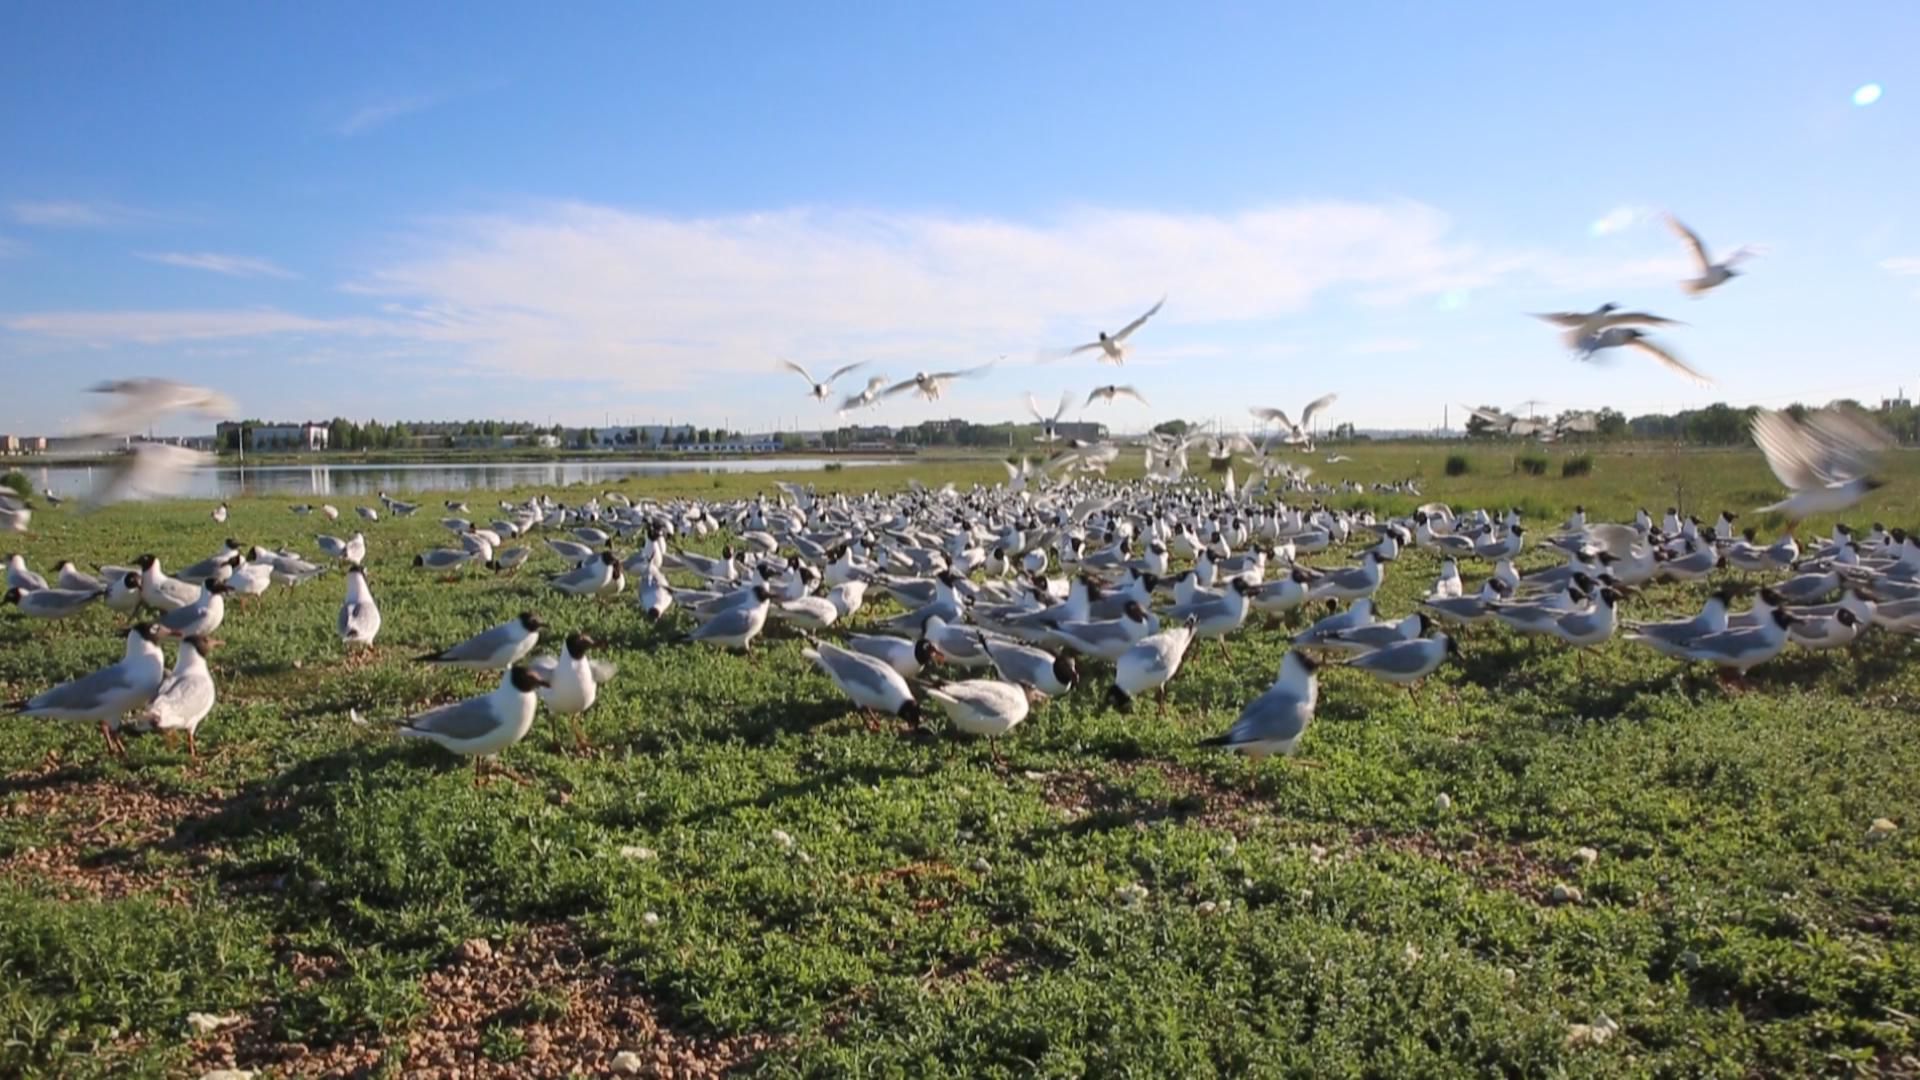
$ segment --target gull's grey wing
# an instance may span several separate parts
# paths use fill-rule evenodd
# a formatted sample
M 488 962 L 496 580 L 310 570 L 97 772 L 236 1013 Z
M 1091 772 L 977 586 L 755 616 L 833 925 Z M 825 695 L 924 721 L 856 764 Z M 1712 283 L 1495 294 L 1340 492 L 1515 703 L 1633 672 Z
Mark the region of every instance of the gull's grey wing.
M 1276 687 L 1265 692 L 1248 705 L 1227 734 L 1228 745 L 1269 740 L 1283 741 L 1299 737 L 1304 730 L 1307 718 L 1301 708 L 1301 699 L 1294 692 Z
M 90 711 L 115 694 L 132 688 L 134 684 L 125 668 L 118 663 L 53 688 L 28 701 L 22 712 L 32 712 L 46 710 L 71 711 Z
M 1143 314 L 1125 326 L 1111 337 L 1116 341 L 1124 341 L 1160 310 L 1166 301 L 1164 296 Z
M 1337 399 L 1337 393 L 1329 393 L 1309 403 L 1303 410 L 1300 423 L 1301 427 L 1306 428 L 1311 425 L 1313 417 L 1318 413 L 1331 406 Z
M 722 612 L 692 632 L 690 636 L 692 640 L 702 640 L 712 637 L 729 637 L 745 634 L 752 624 L 752 613 L 757 610 L 757 606 L 737 608 Z
M 1670 229 L 1678 235 L 1689 248 L 1699 270 L 1703 274 L 1710 270 L 1712 265 L 1709 255 L 1698 235 L 1673 215 L 1668 213 L 1665 218 Z
M 508 645 L 514 634 L 517 623 L 507 623 L 489 629 L 440 653 L 434 660 L 441 662 L 472 662 L 486 660 Z
M 401 726 L 406 729 L 463 740 L 479 739 L 499 729 L 502 719 L 492 711 L 490 696 L 480 696 L 433 709 L 403 721 Z
M 1713 380 L 1685 363 L 1663 347 L 1644 337 L 1640 337 L 1629 343 L 1631 347 L 1641 350 L 1654 358 L 1673 371 L 1701 384 L 1711 384 Z

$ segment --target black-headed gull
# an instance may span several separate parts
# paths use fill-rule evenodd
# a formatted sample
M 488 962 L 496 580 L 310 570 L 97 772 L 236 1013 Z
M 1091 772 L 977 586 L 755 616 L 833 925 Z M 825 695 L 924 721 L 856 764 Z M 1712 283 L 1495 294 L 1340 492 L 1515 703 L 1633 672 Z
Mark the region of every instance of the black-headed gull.
M 1698 297 L 1739 275 L 1734 268 L 1737 264 L 1759 253 L 1750 247 L 1740 247 L 1717 263 L 1711 258 L 1704 244 L 1696 233 L 1669 213 L 1664 217 L 1671 230 L 1683 240 L 1692 255 L 1698 273 L 1696 277 L 1682 281 L 1681 286 L 1690 295 Z
M 1790 491 L 1788 498 L 1762 508 L 1762 512 L 1782 512 L 1792 524 L 1812 514 L 1837 512 L 1853 505 L 1884 482 L 1870 474 L 1880 453 L 1896 444 L 1876 423 L 1856 411 L 1829 407 L 1811 413 L 1799 422 L 1786 413 L 1765 409 L 1757 410 L 1752 422 L 1753 435 L 1774 474 Z
M 1123 364 L 1125 356 L 1125 342 L 1162 308 L 1166 299 L 1164 296 L 1144 313 L 1111 335 L 1100 331 L 1097 340 L 1071 348 L 1066 355 L 1076 355 L 1088 352 L 1099 351 L 1101 361 Z

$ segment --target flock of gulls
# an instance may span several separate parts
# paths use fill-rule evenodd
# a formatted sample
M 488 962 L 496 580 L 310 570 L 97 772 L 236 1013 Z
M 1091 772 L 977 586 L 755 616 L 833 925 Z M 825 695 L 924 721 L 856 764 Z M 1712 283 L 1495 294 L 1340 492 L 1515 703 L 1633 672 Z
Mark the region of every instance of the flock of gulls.
M 631 583 L 637 628 L 685 620 L 684 647 L 750 651 L 763 635 L 804 638 L 803 654 L 861 713 L 923 725 L 937 711 L 957 733 L 998 739 L 1099 672 L 1109 706 L 1125 711 L 1150 695 L 1160 707 L 1189 654 L 1209 641 L 1225 655 L 1253 617 L 1292 628 L 1276 673 L 1227 730 L 1202 742 L 1257 757 L 1296 752 L 1316 712 L 1320 675 L 1330 663 L 1408 691 L 1455 656 L 1472 628 L 1523 635 L 1584 652 L 1619 636 L 1675 660 L 1712 666 L 1733 682 L 1788 649 L 1845 649 L 1871 628 L 1920 635 L 1920 542 L 1898 529 L 1845 527 L 1804 547 L 1793 531 L 1764 544 L 1725 511 L 1709 524 L 1671 510 L 1622 522 L 1589 521 L 1583 509 L 1558 526 L 1525 523 L 1519 514 L 1425 502 L 1403 517 L 1340 509 L 1325 498 L 1358 486 L 1329 487 L 1283 455 L 1313 451 L 1315 424 L 1336 401 L 1331 393 L 1305 404 L 1297 421 L 1280 408 L 1253 407 L 1261 434 L 1149 435 L 1138 441 L 1145 476 L 1121 483 L 1104 475 L 1123 445 L 1062 440 L 1055 430 L 1076 396 L 1069 392 L 1050 415 L 1028 398 L 1046 443 L 1066 443 L 1045 463 L 1008 465 L 1005 483 L 847 496 L 779 482 L 776 492 L 732 501 L 633 499 L 611 490 L 571 506 L 547 496 L 498 504 L 498 517 L 480 522 L 465 502 L 445 502 L 447 542 L 413 555 L 412 570 L 457 582 L 474 573 L 517 574 L 543 564 L 556 606 L 617 601 Z M 116 754 L 127 731 L 194 736 L 217 702 L 208 656 L 236 598 L 305 586 L 338 567 L 346 579 L 335 626 L 347 663 L 361 663 L 387 625 L 369 576 L 366 534 L 316 536 L 317 556 L 229 541 L 198 564 L 168 572 L 153 555 L 85 570 L 63 561 L 44 578 L 16 554 L 8 558 L 5 600 L 30 619 L 72 619 L 98 603 L 132 620 L 120 661 L 12 705 L 22 715 L 93 722 Z M 430 741 L 481 766 L 529 735 L 541 705 L 570 723 L 577 746 L 588 747 L 579 722 L 617 670 L 591 655 L 598 643 L 530 611 L 417 658 L 423 664 L 500 674 L 490 692 L 390 722 L 400 736 Z M 1891 440 L 1862 414 L 1829 408 L 1801 417 L 1760 410 L 1753 436 L 1789 495 L 1768 508 L 1791 520 L 1846 510 L 1878 484 L 1872 466 Z M 1629 347 L 1691 378 L 1699 375 L 1645 332 L 1671 321 L 1606 304 L 1590 312 L 1547 315 L 1582 357 Z M 91 428 L 104 436 L 145 428 L 158 413 L 230 411 L 220 394 L 163 380 L 142 378 L 97 387 L 115 403 Z M 1380 611 L 1375 599 L 1389 570 L 1409 551 L 1429 553 L 1441 569 L 1426 595 L 1406 613 Z M 1629 621 L 1621 608 L 1639 589 L 1665 581 L 1700 588 L 1698 612 L 1665 622 Z M 839 406 L 852 411 L 907 392 L 937 400 L 946 384 L 985 368 L 872 378 Z M 165 493 L 175 456 L 137 448 L 100 501 Z M 1744 250 L 1715 263 L 1697 237 L 1674 220 L 1700 266 L 1687 291 L 1700 295 L 1731 280 Z M 1120 329 L 1065 352 L 1116 364 L 1165 299 Z M 381 492 L 379 505 L 354 508 L 365 529 L 423 509 Z M 33 508 L 11 495 L 0 500 L 0 528 L 26 532 Z M 824 404 L 855 363 L 820 379 L 784 360 Z M 1130 385 L 1094 387 L 1084 404 L 1144 396 Z M 1529 544 L 1558 556 L 1552 566 L 1521 572 Z M 1216 487 L 1188 463 L 1197 450 L 1225 480 Z M 1743 610 L 1731 585 L 1739 575 L 1756 587 Z M 293 512 L 339 520 L 337 508 L 300 504 Z M 1412 480 L 1376 489 L 1425 498 Z M 687 541 L 724 545 L 716 557 L 687 550 Z M 1461 567 L 1484 567 L 1470 589 Z M 170 670 L 162 647 L 179 641 Z

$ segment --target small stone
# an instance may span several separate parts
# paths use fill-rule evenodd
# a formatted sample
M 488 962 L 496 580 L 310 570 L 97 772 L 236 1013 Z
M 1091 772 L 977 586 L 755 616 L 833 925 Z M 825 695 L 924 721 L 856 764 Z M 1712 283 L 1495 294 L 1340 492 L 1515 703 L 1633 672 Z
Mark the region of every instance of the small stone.
M 815 861 L 811 853 L 804 850 L 801 850 L 796 853 L 797 860 L 804 864 L 811 864 Z
M 1404 947 L 1402 959 L 1406 966 L 1411 967 L 1417 964 L 1423 957 L 1422 950 L 1415 944 L 1410 942 Z
M 1219 905 L 1213 901 L 1203 901 L 1196 905 L 1195 909 L 1196 913 L 1202 916 L 1210 916 L 1214 914 L 1218 911 Z
M 1449 811 L 1452 806 L 1452 800 L 1449 794 L 1442 792 L 1435 797 L 1435 806 L 1436 810 L 1443 813 Z
M 198 1080 L 252 1080 L 257 1074 L 254 1070 L 232 1069 L 223 1069 L 211 1070 L 202 1074 Z
M 1316 864 L 1323 863 L 1326 859 L 1328 854 L 1327 849 L 1318 844 L 1310 844 L 1308 850 L 1311 861 Z
M 1510 967 L 1502 967 L 1499 971 L 1499 975 L 1506 986 L 1511 987 L 1517 983 L 1517 972 Z
M 1229 836 L 1222 842 L 1221 851 L 1224 855 L 1230 856 L 1237 853 L 1238 849 L 1238 843 L 1236 838 Z
M 795 845 L 795 840 L 790 834 L 780 829 L 774 829 L 771 834 L 773 841 L 784 850 L 792 850 Z
M 1584 898 L 1582 890 L 1576 886 L 1568 885 L 1563 883 L 1554 885 L 1550 895 L 1552 902 L 1556 904 L 1581 904 Z
M 1131 907 L 1136 906 L 1143 901 L 1150 895 L 1150 891 L 1145 886 L 1137 882 L 1121 886 L 1116 889 L 1116 897 L 1123 906 Z
M 1702 959 L 1696 951 L 1686 950 L 1677 957 L 1677 965 L 1688 972 L 1696 971 L 1701 967 Z
M 186 1026 L 198 1036 L 203 1036 L 240 1022 L 240 1017 L 236 1015 L 218 1015 L 199 1012 L 192 1012 L 186 1016 Z
M 1587 846 L 1583 846 L 1576 849 L 1573 853 L 1573 862 L 1579 867 L 1583 869 L 1591 866 L 1597 861 L 1598 853 L 1596 849 Z
M 483 963 L 489 961 L 493 958 L 494 950 L 490 943 L 485 938 L 474 938 L 463 942 L 456 951 L 455 955 L 458 960 L 467 963 Z
M 1874 820 L 1871 824 L 1866 834 L 1866 839 L 1868 843 L 1878 844 L 1892 837 L 1898 830 L 1897 824 L 1890 819 L 1882 817 Z
M 653 849 L 642 846 L 629 845 L 619 848 L 619 854 L 624 858 L 637 861 L 650 861 L 656 858 L 656 853 Z
M 1044 781 L 1049 776 L 1045 772 L 1030 770 L 1025 770 L 1022 775 L 1024 779 L 1035 782 Z
M 960 841 L 965 842 L 969 842 L 975 839 L 975 834 L 973 830 L 969 829 L 963 829 L 958 831 L 957 836 Z
M 610 1063 L 609 1068 L 615 1073 L 621 1075 L 638 1075 L 646 1068 L 645 1061 L 640 1054 L 630 1050 L 624 1050 L 615 1054 Z
M 976 872 L 984 875 L 992 873 L 992 866 L 990 862 L 983 857 L 977 857 L 972 864 L 972 869 Z
M 642 919 L 643 924 L 650 927 L 658 925 L 662 918 L 654 911 L 648 911 L 643 914 Z

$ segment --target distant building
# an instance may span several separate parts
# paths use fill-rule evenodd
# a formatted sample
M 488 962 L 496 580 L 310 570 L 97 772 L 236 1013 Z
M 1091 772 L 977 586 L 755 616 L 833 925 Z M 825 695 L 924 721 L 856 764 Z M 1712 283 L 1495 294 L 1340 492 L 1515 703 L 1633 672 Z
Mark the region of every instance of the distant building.
M 329 445 L 330 429 L 326 424 L 307 423 L 264 425 L 252 428 L 248 432 L 249 448 L 259 451 L 288 450 L 306 452 L 326 450 Z
M 1063 422 L 1055 425 L 1055 431 L 1058 436 L 1065 439 L 1079 439 L 1092 442 L 1106 438 L 1108 431 L 1106 425 L 1092 422 Z
M 0 435 L 0 454 L 14 455 L 24 453 L 21 437 L 8 434 Z
M 559 437 L 550 433 L 539 434 L 535 439 L 535 443 L 539 448 L 546 449 L 557 449 L 561 445 Z

